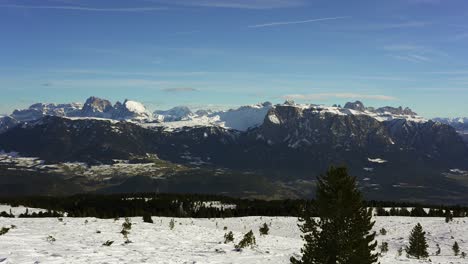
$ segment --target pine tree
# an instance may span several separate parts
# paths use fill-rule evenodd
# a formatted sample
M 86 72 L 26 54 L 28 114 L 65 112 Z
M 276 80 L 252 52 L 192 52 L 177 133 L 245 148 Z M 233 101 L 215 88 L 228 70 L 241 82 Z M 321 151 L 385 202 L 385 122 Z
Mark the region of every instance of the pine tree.
M 235 244 L 235 248 L 239 250 L 240 249 L 250 246 L 253 248 L 256 244 L 256 239 L 251 229 L 249 232 L 245 234 L 242 240 L 236 245 Z
M 448 210 L 445 210 L 445 222 L 448 223 L 452 221 L 453 220 L 453 216 L 450 210 L 446 209 Z
M 426 241 L 425 234 L 421 225 L 418 223 L 413 229 L 411 232 L 409 239 L 409 246 L 406 247 L 406 250 L 409 255 L 415 257 L 419 259 L 428 257 L 428 253 L 427 251 L 428 245 Z
M 301 250 L 303 257 L 299 260 L 292 257 L 291 262 L 295 264 L 370 264 L 377 262 L 378 254 L 373 253 L 377 245 L 375 239 L 375 232 L 370 232 L 375 222 L 372 221 L 372 210 L 367 209 L 364 205 L 361 194 L 358 190 L 356 184 L 356 179 L 348 175 L 347 169 L 343 167 L 336 168 L 331 166 L 326 175 L 318 178 L 317 193 L 315 207 L 305 206 L 302 211 L 302 216 L 298 219 L 302 224 L 298 226 L 304 234 L 305 245 Z M 319 220 L 316 220 L 312 217 L 314 212 L 319 215 Z
M 153 221 L 151 217 L 151 214 L 148 213 L 144 213 L 143 216 L 143 221 L 147 223 L 153 223 Z
M 455 241 L 452 247 L 452 249 L 454 253 L 455 256 L 458 256 L 460 248 L 459 250 L 459 246 L 457 242 Z

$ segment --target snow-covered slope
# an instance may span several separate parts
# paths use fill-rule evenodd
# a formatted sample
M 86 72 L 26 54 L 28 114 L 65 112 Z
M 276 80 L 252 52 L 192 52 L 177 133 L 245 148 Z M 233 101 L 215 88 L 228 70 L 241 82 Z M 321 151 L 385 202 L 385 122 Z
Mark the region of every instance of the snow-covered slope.
M 163 263 L 171 264 L 188 263 L 239 263 L 243 264 L 258 263 L 288 263 L 291 256 L 299 257 L 303 244 L 297 224 L 297 219 L 292 217 L 252 217 L 217 219 L 203 219 L 175 218 L 175 229 L 170 230 L 169 225 L 171 218 L 153 217 L 154 224 L 144 223 L 141 217 L 131 219 L 133 224 L 128 237 L 133 242 L 126 245 L 120 232 L 123 220 L 84 218 L 65 218 L 61 222 L 55 218 L 0 218 L 0 227 L 16 226 L 0 238 L 0 264 L 29 263 Z M 457 219 L 448 224 L 441 218 L 376 217 L 375 231 L 385 228 L 388 234 L 375 236 L 378 243 L 387 242 L 389 251 L 382 254 L 379 260 L 382 264 L 404 264 L 429 263 L 429 260 L 419 260 L 406 257 L 405 251 L 400 257 L 397 251 L 407 245 L 410 231 L 418 222 L 422 224 L 428 241 L 431 263 L 450 264 L 466 264 L 467 260 L 453 254 L 451 247 L 456 240 L 462 251 L 466 252 L 468 247 L 468 226 L 464 218 Z M 229 231 L 233 231 L 236 244 L 249 229 L 253 231 L 258 245 L 238 252 L 234 250 L 234 243 L 222 244 L 224 234 Z M 270 224 L 270 235 L 260 236 L 258 229 L 264 223 Z M 440 244 L 441 254 L 436 256 L 436 244 Z M 101 245 L 108 240 L 115 242 L 110 246 Z M 46 240 L 51 235 L 56 241 Z
M 192 118 L 195 116 L 189 108 L 185 106 L 178 106 L 167 110 L 155 110 L 153 114 L 155 119 L 161 122 L 169 122 L 187 120 Z
M 152 114 L 148 111 L 147 110 L 143 104 L 139 102 L 129 100 L 125 100 L 123 103 L 117 102 L 114 107 L 113 116 L 112 114 L 112 119 L 121 120 L 128 120 L 128 119 L 140 121 L 149 120 L 153 119 L 152 118 Z
M 185 127 L 206 126 L 218 126 L 237 130 L 241 131 L 245 131 L 251 128 L 261 125 L 268 111 L 274 106 L 269 102 L 245 106 L 234 109 L 214 112 L 210 110 L 200 110 L 195 113 L 189 112 L 188 108 L 182 107 L 174 108 L 167 111 L 156 111 L 155 113 L 161 116 L 156 119 L 164 121 L 156 126 L 163 126 L 172 129 Z

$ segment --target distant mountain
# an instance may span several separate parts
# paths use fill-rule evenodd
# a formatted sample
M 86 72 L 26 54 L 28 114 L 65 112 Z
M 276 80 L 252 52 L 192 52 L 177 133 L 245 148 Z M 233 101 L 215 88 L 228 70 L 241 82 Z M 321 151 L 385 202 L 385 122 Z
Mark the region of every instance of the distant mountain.
M 468 118 L 466 117 L 460 117 L 456 118 L 435 118 L 433 119 L 434 121 L 449 125 L 456 129 L 467 145 L 468 145 Z
M 187 107 L 185 106 L 178 106 L 167 110 L 157 110 L 153 112 L 155 119 L 161 122 L 170 122 L 186 120 L 190 119 L 196 115 Z M 201 112 L 198 113 L 202 114 Z
M 432 120 L 439 122 L 450 125 L 450 126 L 454 127 L 457 131 L 464 132 L 468 133 L 468 118 L 466 117 L 460 117 L 456 118 L 435 118 Z
M 38 103 L 31 105 L 28 109 L 20 110 L 14 110 L 11 117 L 21 122 L 36 120 L 48 115 L 57 116 L 74 116 L 79 115 L 81 111 L 80 111 L 83 105 L 76 103 L 66 104 Z
M 346 103 L 345 107 L 308 104 L 297 104 L 292 101 L 274 105 L 269 102 L 222 111 L 205 110 L 193 112 L 187 107 L 178 107 L 165 111 L 155 111 L 154 116 L 140 103 L 128 100 L 112 105 L 108 100 L 91 97 L 82 106 L 78 104 L 36 104 L 25 110 L 17 110 L 10 116 L 0 118 L 0 152 L 17 152 L 19 156 L 38 157 L 53 168 L 67 166 L 67 179 L 73 175 L 73 162 L 109 166 L 116 163 L 141 163 L 142 170 L 146 163 L 163 162 L 161 168 L 184 166 L 169 174 L 154 174 L 163 190 L 171 190 L 167 185 L 177 177 L 178 181 L 183 179 L 185 189 L 191 185 L 189 175 L 194 175 L 213 188 L 219 183 L 219 175 L 223 175 L 223 183 L 236 181 L 230 177 L 242 177 L 241 186 L 256 180 L 245 175 L 253 174 L 262 176 L 288 194 L 292 192 L 299 196 L 309 194 L 311 182 L 331 165 L 347 165 L 353 175 L 357 175 L 361 186 L 371 198 L 392 197 L 403 199 L 430 197 L 435 201 L 442 196 L 448 199 L 463 199 L 468 183 L 465 173 L 468 169 L 468 147 L 453 127 L 441 122 L 424 119 L 408 108 L 381 107 L 377 108 L 367 107 L 360 101 Z M 95 189 L 109 184 L 90 181 L 84 185 Z M 5 171 L 12 177 L 10 165 L 0 162 L 0 172 Z M 22 174 L 40 170 L 29 166 Z M 117 169 L 110 178 L 121 176 Z M 181 168 L 192 168 L 189 173 Z M 204 172 L 193 173 L 201 168 Z

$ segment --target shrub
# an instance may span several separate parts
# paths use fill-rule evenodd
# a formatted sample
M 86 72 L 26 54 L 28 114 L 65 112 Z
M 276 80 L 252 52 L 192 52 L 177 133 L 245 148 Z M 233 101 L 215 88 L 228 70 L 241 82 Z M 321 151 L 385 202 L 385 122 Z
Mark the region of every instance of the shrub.
M 110 246 L 115 242 L 113 241 L 107 240 L 106 242 L 101 245 L 105 246 Z
M 10 229 L 11 228 L 2 227 L 0 230 L 0 235 L 3 235 L 7 233 Z
M 175 223 L 174 219 L 171 219 L 169 223 L 169 226 L 170 230 L 173 230 L 175 226 Z
M 236 249 L 240 249 L 248 247 L 248 246 L 253 247 L 256 245 L 256 240 L 254 235 L 251 229 L 249 232 L 245 234 L 242 240 L 236 245 L 235 246 Z
M 380 246 L 380 249 L 381 253 L 385 253 L 388 252 L 388 243 L 386 242 L 382 242 Z
M 261 236 L 262 235 L 268 235 L 269 231 L 269 228 L 267 224 L 265 223 L 260 227 L 259 231 Z
M 233 242 L 234 240 L 233 232 L 231 231 L 227 233 L 224 236 L 224 243 L 226 244 L 230 242 Z
M 382 235 L 386 235 L 387 233 L 386 229 L 385 228 L 381 228 L 383 229 L 380 229 L 379 233 Z
M 452 247 L 452 249 L 454 253 L 455 256 L 458 256 L 460 248 L 459 250 L 459 246 L 457 242 L 455 241 Z
M 125 243 L 131 243 L 131 242 L 128 238 L 129 231 L 131 230 L 132 224 L 129 218 L 126 217 L 124 223 L 123 221 L 121 233 L 123 236 L 125 240 Z
M 51 242 L 51 243 L 56 241 L 56 240 L 53 236 L 49 235 L 46 239 L 46 241 Z

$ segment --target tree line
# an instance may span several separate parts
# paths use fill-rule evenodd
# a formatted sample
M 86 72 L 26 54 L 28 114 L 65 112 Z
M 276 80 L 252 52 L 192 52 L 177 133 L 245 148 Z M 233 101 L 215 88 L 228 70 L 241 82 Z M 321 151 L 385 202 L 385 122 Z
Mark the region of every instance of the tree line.
M 94 217 L 101 218 L 132 217 L 146 215 L 170 217 L 211 218 L 220 218 L 254 216 L 288 216 L 299 217 L 304 207 L 311 208 L 309 213 L 313 216 L 318 216 L 314 200 L 275 200 L 271 201 L 251 199 L 242 199 L 217 195 L 185 194 L 135 193 L 125 194 L 99 195 L 95 194 L 82 194 L 60 197 L 44 196 L 12 197 L 0 198 L 0 204 L 8 204 L 12 206 L 21 206 L 44 209 L 48 212 L 31 214 L 23 213 L 21 217 L 53 217 L 58 216 L 59 212 L 66 212 L 71 217 Z M 468 215 L 468 208 L 460 206 L 440 206 L 381 201 L 363 201 L 364 206 L 376 208 L 375 213 L 379 216 L 403 216 L 426 217 L 447 217 L 447 211 L 454 217 L 463 217 Z M 0 212 L 0 216 L 7 216 L 9 212 Z M 429 208 L 428 213 L 422 208 Z

